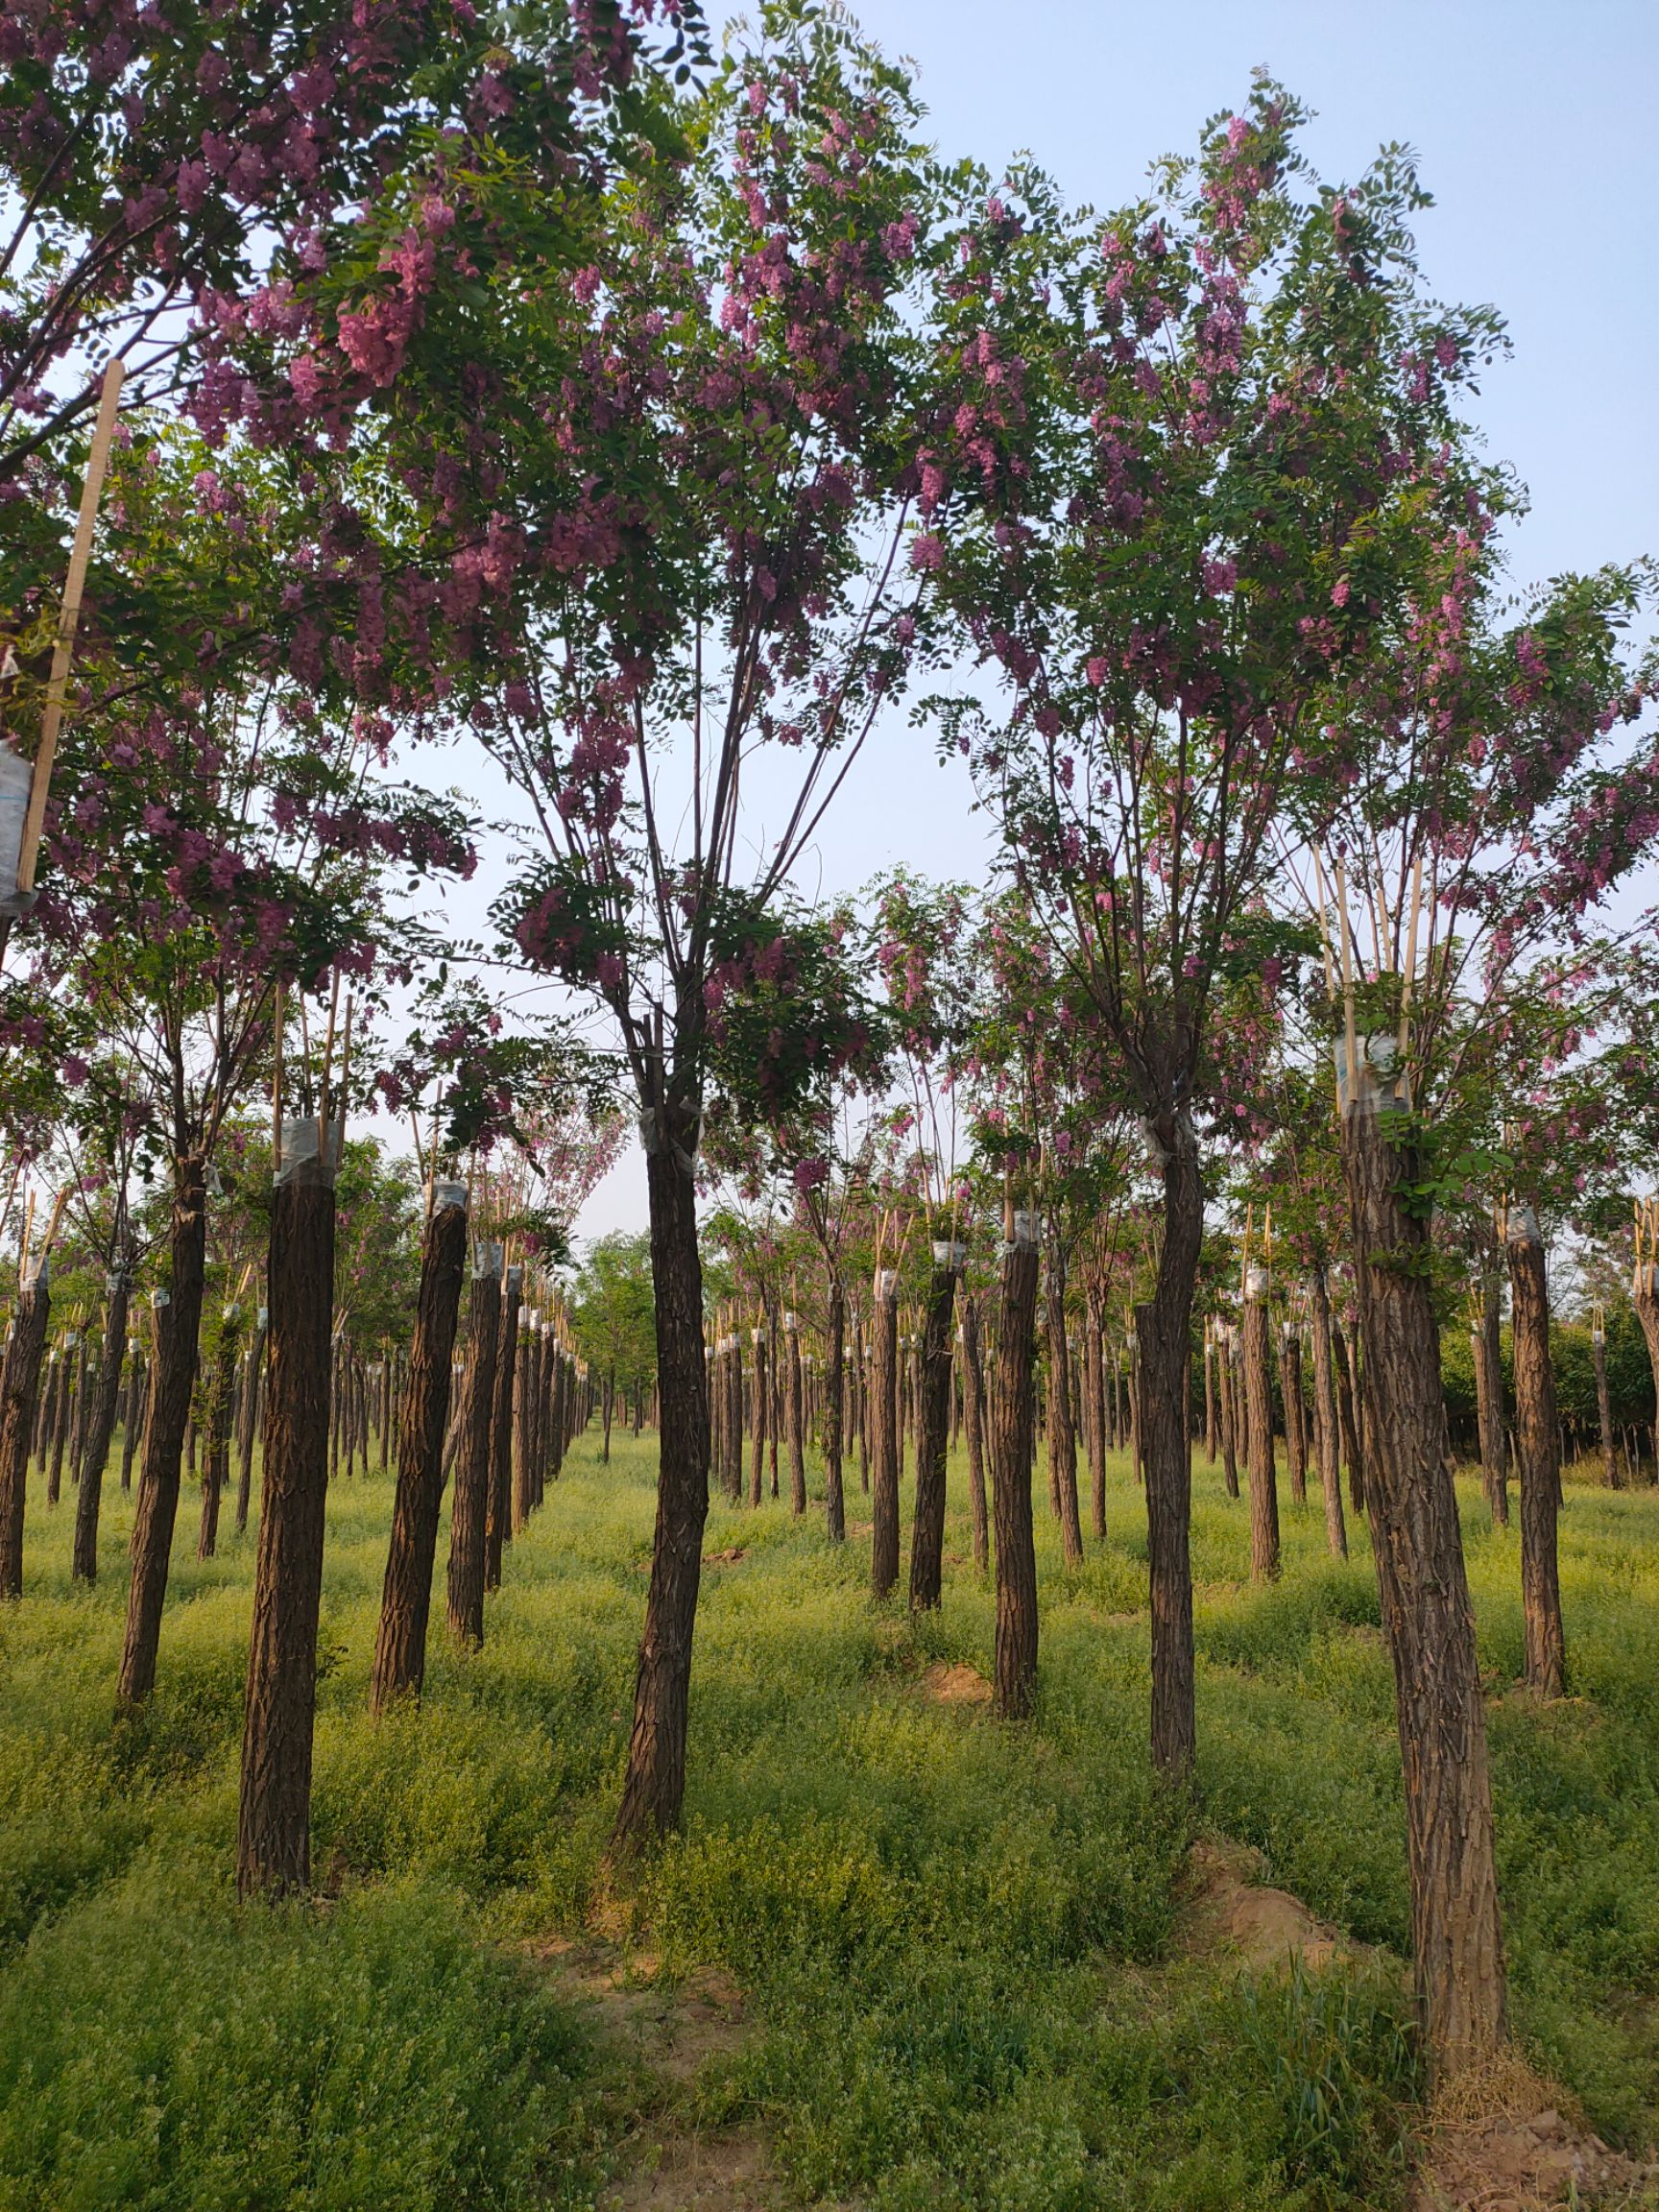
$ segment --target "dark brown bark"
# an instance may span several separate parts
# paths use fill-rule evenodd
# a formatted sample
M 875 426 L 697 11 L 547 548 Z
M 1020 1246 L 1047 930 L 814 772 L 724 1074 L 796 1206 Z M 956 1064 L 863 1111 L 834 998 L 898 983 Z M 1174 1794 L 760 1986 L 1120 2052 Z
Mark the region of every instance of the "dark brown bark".
M 1510 1278 L 1526 1655 L 1526 1683 L 1542 1696 L 1558 1697 L 1565 1694 L 1565 1650 L 1557 1557 L 1557 1508 L 1560 1467 L 1560 1431 L 1550 1349 L 1550 1317 L 1544 1249 L 1535 1219 L 1528 1206 L 1510 1208 L 1507 1254 Z
M 752 1397 L 752 1423 L 753 1429 L 749 1502 L 751 1508 L 758 1508 L 763 1499 L 769 1385 L 766 1331 L 757 1326 L 752 1333 L 753 1367 Z
M 1276 1479 L 1269 1361 L 1269 1324 L 1264 1282 L 1246 1296 L 1243 1313 L 1243 1353 L 1245 1418 L 1250 1503 L 1252 1579 L 1260 1582 L 1277 1579 L 1281 1570 L 1280 1529 Z
M 150 1391 L 149 1366 L 135 1343 L 129 1349 L 129 1378 L 123 1426 L 121 1486 L 124 1492 L 131 1490 L 132 1464 L 147 1418 Z
M 274 1190 L 268 1265 L 269 1400 L 242 1756 L 236 1870 L 239 1892 L 300 1890 L 309 1886 L 309 1831 L 317 1652 L 328 1467 L 335 1203 L 331 1166 L 332 1131 L 320 1159 L 315 1123 L 284 1124 L 283 1171 Z M 296 1158 L 296 1139 L 302 1128 L 311 1140 L 309 1153 Z
M 483 1644 L 487 1522 L 491 1478 L 491 1436 L 501 1312 L 502 1252 L 498 1242 L 482 1242 L 474 1265 L 469 1304 L 467 1350 L 460 1397 L 461 1429 L 452 1497 L 451 1538 L 447 1575 L 447 1618 L 451 1632 L 463 1647 L 477 1648 Z
M 115 1428 L 126 1352 L 126 1334 L 132 1278 L 126 1266 L 118 1262 L 108 1278 L 103 1350 L 92 1412 L 81 1459 L 72 1563 L 72 1580 L 95 1581 L 97 1570 L 97 1549 L 102 1487 Z
M 1190 1378 L 1191 1312 L 1203 1235 L 1203 1190 L 1195 1134 L 1183 1110 L 1159 1116 L 1155 1127 L 1164 1183 L 1164 1229 L 1154 1298 L 1136 1308 L 1139 1373 L 1137 1426 L 1146 1487 L 1151 1625 L 1151 1748 L 1154 1766 L 1166 1777 L 1183 1778 L 1190 1774 L 1196 1749 L 1195 1691 L 1190 1551 Z
M 693 1638 L 709 1493 L 709 1428 L 703 1351 L 703 1294 L 693 1178 L 694 1115 L 683 1114 L 677 1126 L 669 1108 L 667 1141 L 646 1154 L 661 1418 L 658 1502 L 652 1565 L 622 1798 L 612 1849 L 629 1850 L 678 1826 L 684 1797 Z
M 205 1162 L 199 1154 L 175 1160 L 169 1302 L 155 1309 L 156 1350 L 144 1439 L 132 1546 L 132 1574 L 117 1699 L 124 1708 L 143 1703 L 153 1690 L 179 1497 L 185 1432 L 196 1378 L 205 1250 Z
M 1092 1294 L 1086 1308 L 1083 1358 L 1087 1444 L 1091 1477 L 1092 1527 L 1095 1540 L 1103 1543 L 1107 1534 L 1107 1422 L 1105 1401 L 1103 1334 L 1098 1309 Z
M 1031 1487 L 1035 1413 L 1035 1336 L 1040 1258 L 1029 1215 L 1015 1215 L 1015 1235 L 1003 1249 L 999 1306 L 997 1387 L 990 1425 L 996 1585 L 995 1697 L 997 1712 L 1005 1719 L 1024 1719 L 1031 1711 L 1036 1690 L 1039 1628 Z
M 824 1407 L 823 1444 L 826 1477 L 827 1533 L 830 1541 L 836 1544 L 845 1540 L 845 1509 L 843 1469 L 843 1401 L 846 1384 L 845 1296 L 839 1274 L 832 1263 L 830 1270 L 828 1304 L 829 1353 Z
M 1421 1163 L 1362 1101 L 1343 1118 L 1343 1155 L 1353 1220 L 1359 1332 L 1370 1396 L 1365 1477 L 1383 1624 L 1395 1673 L 1404 1775 L 1417 1994 L 1434 2073 L 1444 2079 L 1484 2059 L 1502 2041 L 1504 2029 L 1504 1971 L 1496 1886 L 1490 1781 L 1476 1644 L 1453 1485 L 1445 1461 L 1438 1333 L 1430 1289 L 1428 1219 L 1407 1210 L 1401 1192 L 1421 1180 Z
M 1220 1439 L 1226 1494 L 1237 1500 L 1240 1495 L 1238 1466 L 1239 1433 L 1240 1430 L 1238 1365 L 1233 1330 L 1229 1324 L 1218 1337 L 1217 1350 Z
M 1310 1277 L 1310 1329 L 1313 1361 L 1314 1421 L 1315 1453 L 1326 1514 L 1328 1544 L 1333 1553 L 1346 1558 L 1348 1551 L 1340 1479 L 1339 1446 L 1339 1423 L 1334 1382 L 1327 1274 L 1324 1266 L 1316 1266 Z
M 947 1466 L 951 1397 L 953 1319 L 957 1271 L 965 1251 L 958 1246 L 935 1245 L 920 1358 L 921 1382 L 909 1596 L 912 1610 L 928 1610 L 940 1604 L 947 1496 Z
M 486 1529 L 485 1590 L 494 1590 L 500 1587 L 504 1548 L 510 1532 L 515 1397 L 518 1345 L 518 1326 L 522 1295 L 522 1270 L 514 1265 L 506 1273 L 493 1380 L 490 1451 L 491 1471 Z M 607 1418 L 607 1458 L 610 1422 Z
M 27 1475 L 50 1311 L 50 1262 L 43 1255 L 34 1264 L 13 1305 L 12 1335 L 0 1373 L 0 1600 L 22 1596 L 22 1562 Z
M 898 1317 L 895 1281 L 889 1270 L 878 1274 L 873 1309 L 870 1389 L 873 1532 L 872 1556 L 872 1589 L 878 1601 L 889 1598 L 898 1580 L 900 1564 L 898 1396 Z
M 1308 1443 L 1304 1397 L 1303 1358 L 1300 1329 L 1292 1322 L 1282 1323 L 1279 1334 L 1279 1367 L 1292 1503 L 1305 1505 L 1307 1497 Z
M 70 1400 L 75 1362 L 80 1341 L 79 1332 L 72 1332 L 68 1342 L 52 1359 L 46 1421 L 42 1449 L 47 1460 L 46 1503 L 55 1507 L 60 1501 L 62 1464 L 69 1423 Z
M 457 1183 L 438 1183 L 425 1231 L 414 1330 L 398 1426 L 398 1467 L 392 1529 L 372 1677 L 371 1707 L 377 1716 L 398 1695 L 420 1696 L 422 1686 L 431 1594 L 444 1480 L 442 1460 L 451 1387 L 452 1355 L 467 1256 L 468 1225 L 465 1187 Z

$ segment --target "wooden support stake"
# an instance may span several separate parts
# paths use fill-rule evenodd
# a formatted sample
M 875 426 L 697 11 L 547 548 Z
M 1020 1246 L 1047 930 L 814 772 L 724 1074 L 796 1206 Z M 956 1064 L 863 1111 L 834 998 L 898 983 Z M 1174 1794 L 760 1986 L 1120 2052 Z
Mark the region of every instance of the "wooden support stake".
M 38 747 L 35 757 L 30 795 L 17 867 L 16 885 L 20 893 L 33 891 L 57 743 L 61 721 L 91 542 L 125 371 L 120 357 L 111 357 L 106 368 L 55 644 Z

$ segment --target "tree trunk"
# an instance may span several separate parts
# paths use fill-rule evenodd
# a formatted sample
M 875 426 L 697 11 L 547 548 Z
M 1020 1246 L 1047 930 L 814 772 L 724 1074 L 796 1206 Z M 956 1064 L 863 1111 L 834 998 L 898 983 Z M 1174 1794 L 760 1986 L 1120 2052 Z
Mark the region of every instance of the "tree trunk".
M 118 1702 L 127 1709 L 144 1702 L 154 1688 L 161 1622 L 180 1492 L 184 1437 L 196 1378 L 205 1250 L 205 1161 L 193 1153 L 175 1159 L 171 1240 L 171 1287 L 169 1301 L 155 1308 L 157 1341 L 132 1544 L 132 1575 L 118 1689 Z
M 1244 1307 L 1243 1331 L 1244 1388 L 1250 1502 L 1252 1578 L 1259 1582 L 1275 1580 L 1281 1572 L 1280 1531 L 1274 1454 L 1265 1272 L 1252 1265 Z
M 50 1263 L 44 1253 L 35 1262 L 14 1301 L 11 1338 L 0 1373 L 0 1600 L 22 1596 L 22 1562 L 27 1474 L 50 1310 Z
M 1521 1524 L 1527 1686 L 1545 1697 L 1559 1697 L 1565 1693 L 1565 1653 L 1557 1556 L 1557 1509 L 1560 1462 L 1559 1424 L 1550 1349 L 1550 1319 L 1544 1249 L 1531 1207 L 1518 1204 L 1510 1207 L 1507 1253 L 1510 1277 Z
M 96 1579 L 98 1536 L 102 1487 L 115 1427 L 126 1349 L 126 1334 L 132 1278 L 126 1266 L 118 1262 L 108 1277 L 104 1343 L 93 1412 L 88 1426 L 80 1469 L 71 1579 L 92 1582 Z
M 488 1503 L 491 1484 L 491 1436 L 501 1312 L 502 1248 L 497 1241 L 483 1241 L 474 1263 L 469 1308 L 467 1357 L 461 1390 L 461 1432 L 452 1498 L 451 1541 L 447 1575 L 447 1614 L 450 1630 L 464 1647 L 479 1648 L 483 1642 Z
M 1353 1225 L 1359 1328 L 1369 1397 L 1366 1474 L 1382 1613 L 1395 1671 L 1405 1788 L 1417 1993 L 1434 2073 L 1444 2079 L 1488 2056 L 1504 2032 L 1504 1972 L 1496 1886 L 1490 1781 L 1475 1635 L 1452 1480 L 1445 1463 L 1439 1346 L 1427 1263 L 1431 1229 L 1422 1213 L 1407 1213 L 1400 1192 L 1420 1178 L 1420 1163 L 1407 1149 L 1389 1142 L 1368 1094 L 1344 1115 L 1342 1142 Z
M 895 1275 L 884 1269 L 876 1278 L 872 1323 L 871 1393 L 873 1543 L 872 1557 L 872 1593 L 879 1602 L 890 1596 L 898 1580 L 900 1563 L 898 1423 L 898 1316 Z
M 989 1563 L 989 1540 L 985 1473 L 985 1387 L 980 1350 L 978 1298 L 964 1297 L 961 1329 L 963 1367 L 964 1424 L 968 1467 L 974 1555 L 976 1571 L 986 1573 Z
M 1031 1712 L 1036 1688 L 1039 1624 L 1031 1493 L 1035 1411 L 1035 1335 L 1040 1260 L 1031 1215 L 1019 1212 L 1002 1260 L 998 1354 L 998 1384 L 990 1426 L 996 1580 L 995 1696 L 998 1713 L 1005 1719 L 1022 1719 Z
M 703 1294 L 692 1166 L 695 1115 L 685 1115 L 676 1129 L 671 1108 L 659 1116 L 671 1124 L 647 1160 L 661 1418 L 658 1503 L 651 1572 L 625 1780 L 612 1848 L 627 1850 L 678 1826 L 684 1795 L 693 1638 L 709 1493 L 709 1430 L 703 1351 Z
M 274 1189 L 268 1264 L 269 1407 L 242 1754 L 236 1869 L 239 1892 L 303 1890 L 309 1884 L 309 1828 L 317 1653 L 327 1482 L 335 1220 L 333 1160 L 338 1139 L 329 1129 L 320 1152 L 316 1120 L 307 1118 L 283 1124 L 282 1165 Z
M 1226 1494 L 1236 1501 L 1240 1495 L 1238 1463 L 1240 1424 L 1238 1409 L 1239 1392 L 1234 1335 L 1231 1325 L 1223 1325 L 1217 1338 L 1217 1354 L 1220 1440 Z
M 823 1448 L 826 1473 L 827 1532 L 831 1544 L 845 1540 L 845 1510 L 843 1474 L 843 1398 L 846 1382 L 845 1334 L 845 1297 L 839 1274 L 832 1262 L 829 1274 L 828 1298 L 829 1353 L 824 1407 Z
M 493 1381 L 490 1451 L 491 1474 L 487 1514 L 485 1585 L 487 1592 L 500 1587 L 504 1548 L 511 1532 L 513 1445 L 519 1325 L 522 1295 L 522 1269 L 517 1266 L 507 1268 Z M 609 1408 L 607 1412 L 607 1446 L 609 1435 Z
M 1322 1264 L 1314 1268 L 1310 1277 L 1311 1328 L 1313 1361 L 1315 1452 L 1325 1507 L 1329 1550 L 1334 1554 L 1346 1558 L 1348 1551 L 1340 1479 L 1339 1450 L 1339 1424 L 1334 1377 L 1330 1309 L 1326 1270 Z
M 1135 1309 L 1140 1382 L 1136 1418 L 1146 1489 L 1151 1624 L 1151 1748 L 1154 1766 L 1165 1776 L 1183 1779 L 1190 1770 L 1196 1747 L 1192 1589 L 1190 1545 L 1190 1370 L 1191 1311 L 1203 1235 L 1203 1189 L 1195 1134 L 1185 1111 L 1161 1114 L 1155 1124 L 1164 1182 L 1164 1234 L 1153 1300 Z
M 1301 1333 L 1295 1322 L 1282 1323 L 1279 1337 L 1279 1365 L 1292 1503 L 1306 1504 L 1308 1452 L 1306 1411 L 1303 1395 L 1303 1364 Z
M 415 1322 L 398 1427 L 398 1466 L 393 1522 L 372 1676 L 371 1710 L 377 1716 L 398 1695 L 420 1696 L 422 1687 L 430 1601 L 444 1482 L 443 1451 L 451 1385 L 452 1355 L 467 1256 L 468 1223 L 466 1186 L 456 1182 L 437 1182 L 425 1230 Z
M 953 1310 L 958 1269 L 967 1256 L 963 1246 L 936 1241 L 921 1354 L 921 1386 L 909 1597 L 912 1610 L 929 1610 L 940 1604 L 947 1494 L 947 1469 L 952 1377 Z
M 763 1501 L 769 1386 L 766 1331 L 757 1325 L 752 1332 L 753 1371 L 752 1385 L 752 1446 L 749 1502 L 751 1508 L 758 1508 Z

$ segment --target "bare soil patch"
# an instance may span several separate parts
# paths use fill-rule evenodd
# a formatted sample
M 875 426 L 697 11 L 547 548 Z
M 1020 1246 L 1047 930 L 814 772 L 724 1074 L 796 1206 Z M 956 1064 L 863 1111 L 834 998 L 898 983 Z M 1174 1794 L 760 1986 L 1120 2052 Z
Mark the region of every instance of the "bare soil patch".
M 1560 2092 L 1514 2053 L 1504 2053 L 1481 2069 L 1454 2082 L 1431 2106 L 1424 2139 L 1422 2162 L 1410 2200 L 1410 2212 L 1544 2212 L 1554 2206 L 1635 2207 L 1659 2203 L 1659 2165 L 1644 2165 L 1613 2151 L 1586 2128 Z
M 994 1695 L 993 1686 L 978 1670 L 966 1663 L 951 1664 L 937 1661 L 924 1672 L 920 1679 L 920 1687 L 928 1697 L 937 1703 L 956 1705 L 984 1705 L 991 1702 Z
M 1297 1962 L 1317 1971 L 1344 1953 L 1338 1932 L 1320 1921 L 1291 1892 L 1261 1884 L 1263 1863 L 1259 1853 L 1228 1839 L 1199 1840 L 1190 1852 L 1185 1917 L 1188 1948 L 1193 1952 L 1225 1951 L 1235 1954 L 1244 1970 L 1262 1972 Z

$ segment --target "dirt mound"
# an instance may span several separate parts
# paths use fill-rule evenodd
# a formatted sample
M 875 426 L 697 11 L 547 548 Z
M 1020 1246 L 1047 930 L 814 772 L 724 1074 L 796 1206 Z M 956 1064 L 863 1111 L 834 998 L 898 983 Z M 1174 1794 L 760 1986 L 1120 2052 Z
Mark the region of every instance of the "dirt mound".
M 1611 2150 L 1564 2107 L 1559 2092 L 1513 2053 L 1504 2053 L 1485 2067 L 1459 2078 L 1434 2102 L 1426 2130 L 1422 2162 L 1410 2200 L 1410 2212 L 1541 2212 L 1559 2205 L 1622 2207 L 1659 2203 L 1659 2166 L 1642 2166 Z
M 920 1679 L 920 1688 L 933 1701 L 945 1704 L 983 1705 L 991 1702 L 994 1694 L 992 1684 L 974 1667 L 965 1663 L 951 1664 L 937 1662 L 926 1670 Z
M 1303 1902 L 1289 1892 L 1261 1884 L 1263 1861 L 1249 1847 L 1222 1838 L 1194 1843 L 1189 1857 L 1185 1914 L 1189 1948 L 1194 1951 L 1225 1951 L 1234 1954 L 1245 1969 L 1257 1972 L 1286 1965 L 1295 1959 L 1314 1970 L 1329 1964 L 1341 1949 L 1336 1932 L 1315 1918 Z
M 733 2053 L 744 2038 L 744 2008 L 741 1992 L 731 1977 L 714 1968 L 700 1969 L 675 1984 L 661 1980 L 661 1961 L 649 1951 L 619 1955 L 611 1944 L 556 1937 L 537 1949 L 536 1956 L 573 1996 L 590 2008 L 597 2031 L 665 2080 L 679 2084 L 694 2080 L 709 2059 Z

